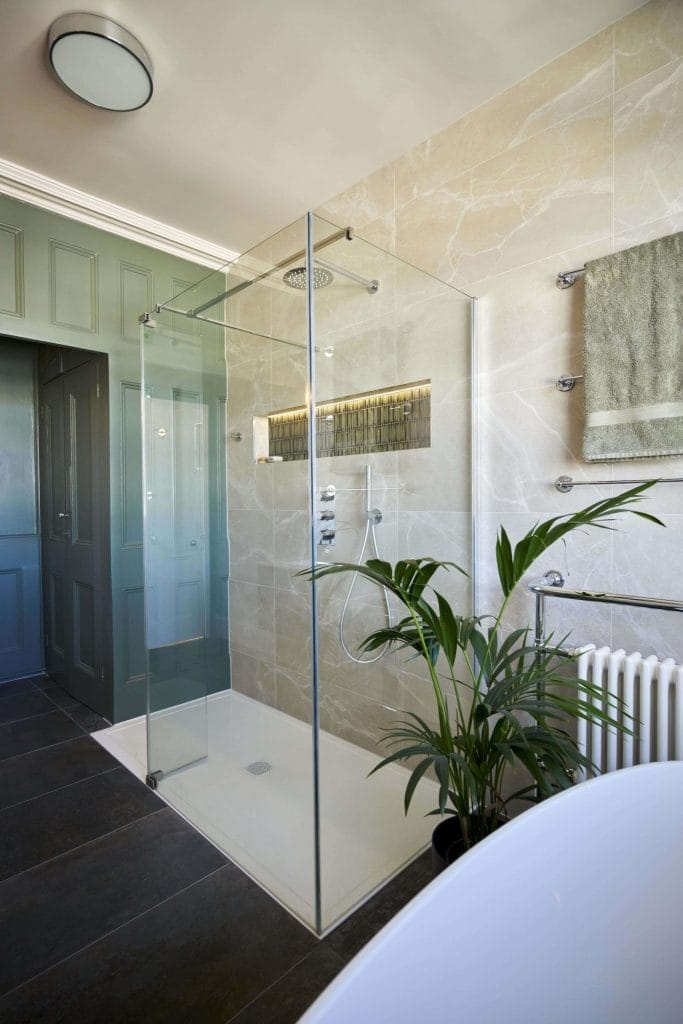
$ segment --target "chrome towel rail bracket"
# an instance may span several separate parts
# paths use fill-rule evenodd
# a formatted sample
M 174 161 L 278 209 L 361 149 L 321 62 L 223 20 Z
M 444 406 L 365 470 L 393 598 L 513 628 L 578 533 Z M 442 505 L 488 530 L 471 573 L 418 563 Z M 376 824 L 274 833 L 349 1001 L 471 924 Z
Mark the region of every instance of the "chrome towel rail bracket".
M 556 389 L 562 392 L 568 392 L 574 389 L 576 383 L 584 380 L 584 374 L 574 375 L 562 374 L 557 380 L 555 384 Z
M 556 287 L 561 290 L 565 290 L 572 287 L 575 283 L 578 276 L 585 273 L 585 267 L 569 271 L 558 273 L 556 277 Z

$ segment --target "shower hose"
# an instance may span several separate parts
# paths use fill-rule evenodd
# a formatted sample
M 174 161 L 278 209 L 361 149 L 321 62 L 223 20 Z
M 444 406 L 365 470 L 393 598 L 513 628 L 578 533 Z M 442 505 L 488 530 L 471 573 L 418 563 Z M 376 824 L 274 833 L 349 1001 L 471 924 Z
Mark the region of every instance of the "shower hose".
M 353 590 L 358 578 L 359 574 L 355 571 L 344 602 L 339 623 L 339 635 L 340 643 L 345 654 L 349 659 L 358 664 L 374 664 L 382 658 L 389 648 L 389 642 L 383 645 L 377 654 L 367 659 L 353 654 L 345 642 L 344 633 L 345 621 Z M 363 563 L 366 550 L 370 542 L 372 552 L 375 558 L 380 559 L 375 529 L 383 517 L 380 509 L 374 508 L 366 510 L 366 524 L 364 537 L 358 560 L 359 565 Z M 393 620 L 389 596 L 386 588 L 382 588 L 387 623 L 390 628 L 393 624 Z

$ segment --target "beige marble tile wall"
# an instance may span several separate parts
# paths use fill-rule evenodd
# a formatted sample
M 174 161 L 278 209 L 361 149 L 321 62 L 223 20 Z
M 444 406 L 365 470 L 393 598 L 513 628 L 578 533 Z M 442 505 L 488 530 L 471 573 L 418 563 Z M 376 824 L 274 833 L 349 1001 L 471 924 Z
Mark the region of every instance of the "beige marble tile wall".
M 325 250 L 326 258 L 382 284 L 376 295 L 337 274 L 332 287 L 316 293 L 316 388 L 319 401 L 427 378 L 434 379 L 432 445 L 429 449 L 336 457 L 318 461 L 318 486 L 336 486 L 337 537 L 334 549 L 318 549 L 321 559 L 357 561 L 365 530 L 365 465 L 373 470 L 373 503 L 383 511 L 377 535 L 381 556 L 394 562 L 399 556 L 420 554 L 454 558 L 471 570 L 469 301 L 457 291 L 407 267 L 360 239 Z M 295 575 L 309 559 L 308 462 L 254 465 L 252 416 L 303 404 L 306 396 L 307 364 L 305 351 L 270 338 L 305 342 L 305 294 L 285 288 L 276 279 L 251 287 L 229 302 L 228 319 L 246 330 L 231 332 L 228 342 L 228 452 L 232 682 L 235 689 L 307 721 L 311 714 L 311 585 Z M 415 666 L 393 654 L 370 666 L 356 664 L 342 652 L 338 626 L 351 577 L 338 577 L 318 584 L 320 712 L 323 729 L 374 750 L 382 730 L 402 709 L 419 707 Z M 371 627 L 385 623 L 381 594 L 370 586 L 355 585 L 345 627 L 345 641 L 352 652 Z M 260 256 L 273 262 L 304 246 L 300 222 L 265 246 Z M 469 582 L 454 574 L 443 587 L 467 604 Z M 319 222 L 316 233 L 327 236 L 333 228 Z
M 360 286 L 337 277 L 333 286 L 319 293 L 316 305 L 316 343 L 321 351 L 316 361 L 316 389 L 319 400 L 427 379 L 433 380 L 431 438 L 430 448 L 321 459 L 316 466 L 319 486 L 334 484 L 337 489 L 337 541 L 334 549 L 320 556 L 336 561 L 359 561 L 365 530 L 365 465 L 372 469 L 372 504 L 382 510 L 382 522 L 375 529 L 381 557 L 392 562 L 406 556 L 450 557 L 471 570 L 470 427 L 470 303 L 460 292 L 398 262 L 382 250 L 358 240 L 338 243 L 329 259 L 370 279 L 380 280 L 380 292 L 371 296 Z M 376 751 L 383 729 L 402 711 L 415 709 L 415 661 L 406 655 L 388 654 L 375 664 L 355 664 L 345 653 L 339 639 L 340 620 L 352 577 L 343 575 L 319 583 L 319 675 L 321 722 L 323 728 Z M 344 629 L 346 647 L 357 655 L 359 641 L 373 628 L 386 623 L 381 591 L 359 580 L 354 586 Z M 469 584 L 455 573 L 443 581 L 443 590 L 467 606 Z M 364 559 L 375 554 L 367 548 Z
M 353 226 L 364 237 L 479 297 L 482 431 L 479 467 L 482 607 L 489 607 L 497 597 L 493 542 L 500 522 L 517 538 L 539 517 L 571 511 L 614 490 L 587 486 L 561 496 L 552 485 L 563 472 L 581 480 L 683 475 L 683 460 L 674 458 L 589 466 L 581 461 L 582 397 L 580 384 L 569 395 L 555 391 L 554 380 L 562 373 L 581 373 L 583 284 L 563 292 L 554 287 L 557 271 L 583 265 L 583 261 L 683 229 L 683 4 L 678 0 L 653 0 L 325 204 L 320 214 Z M 659 485 L 646 507 L 666 519 L 666 531 L 630 520 L 617 533 L 573 536 L 565 547 L 549 553 L 541 566 L 562 568 L 570 585 L 669 597 L 683 595 L 683 486 Z M 556 604 L 550 624 L 563 634 L 571 629 L 575 640 L 590 640 L 683 659 L 683 632 L 678 616 L 635 611 L 563 606 Z M 531 602 L 521 594 L 511 611 L 511 621 L 525 623 L 531 616 Z

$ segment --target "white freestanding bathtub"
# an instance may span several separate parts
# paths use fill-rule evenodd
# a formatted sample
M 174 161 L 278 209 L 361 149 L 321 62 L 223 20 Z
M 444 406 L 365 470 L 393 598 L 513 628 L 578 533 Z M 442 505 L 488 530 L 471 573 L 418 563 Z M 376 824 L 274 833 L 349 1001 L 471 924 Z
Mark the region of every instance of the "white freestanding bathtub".
M 477 846 L 431 883 L 364 948 L 301 1018 L 300 1024 L 577 1024 L 683 1024 L 683 762 L 667 762 L 621 770 L 581 784 L 529 810 Z

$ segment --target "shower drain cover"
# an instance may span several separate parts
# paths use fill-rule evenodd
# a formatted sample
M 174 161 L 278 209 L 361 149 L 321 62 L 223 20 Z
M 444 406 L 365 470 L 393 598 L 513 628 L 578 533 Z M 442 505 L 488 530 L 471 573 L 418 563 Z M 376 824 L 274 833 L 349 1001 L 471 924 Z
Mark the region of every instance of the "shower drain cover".
M 248 765 L 247 765 L 245 770 L 254 775 L 258 776 L 267 773 L 272 769 L 272 765 L 265 761 L 255 761 Z

